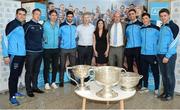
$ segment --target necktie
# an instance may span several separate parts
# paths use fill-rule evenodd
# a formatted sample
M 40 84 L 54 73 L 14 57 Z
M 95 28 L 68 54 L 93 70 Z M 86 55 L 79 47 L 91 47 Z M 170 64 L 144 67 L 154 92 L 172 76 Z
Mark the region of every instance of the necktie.
M 117 23 L 115 23 L 114 30 L 114 38 L 113 42 L 116 47 L 117 43 Z

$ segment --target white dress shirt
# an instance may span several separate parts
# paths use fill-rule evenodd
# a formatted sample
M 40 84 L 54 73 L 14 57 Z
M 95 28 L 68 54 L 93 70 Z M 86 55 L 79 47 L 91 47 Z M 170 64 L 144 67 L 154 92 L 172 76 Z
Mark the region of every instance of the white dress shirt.
M 83 46 L 92 46 L 93 42 L 93 34 L 95 29 L 94 25 L 91 24 L 87 25 L 81 24 L 77 27 L 77 36 L 79 37 L 78 41 L 78 45 Z

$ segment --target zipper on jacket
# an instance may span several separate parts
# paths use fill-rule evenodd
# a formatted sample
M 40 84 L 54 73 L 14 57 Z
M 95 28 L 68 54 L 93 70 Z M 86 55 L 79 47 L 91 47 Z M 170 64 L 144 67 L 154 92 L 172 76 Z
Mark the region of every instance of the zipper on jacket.
M 146 45 L 147 47 L 146 42 L 146 32 L 148 28 L 146 29 L 145 30 L 145 54 L 146 52 L 146 47 L 147 49 Z
M 70 26 L 70 49 L 72 45 L 72 33 L 71 24 Z
M 133 43 L 133 47 L 135 47 L 134 36 L 133 32 L 134 24 L 132 26 L 132 33 Z
M 55 48 L 55 27 L 53 28 L 54 33 L 53 33 L 54 35 L 53 35 L 53 48 Z M 54 25 L 55 26 L 55 25 Z
M 55 25 L 54 23 L 54 27 L 50 22 L 51 28 L 53 31 L 53 39 L 52 37 L 53 41 L 52 43 L 54 44 L 50 45 L 53 47 L 50 48 L 55 48 Z
M 17 53 L 19 51 L 18 44 L 17 45 Z
M 162 32 L 164 27 L 163 25 L 160 35 L 161 33 L 160 37 L 161 36 L 159 41 L 162 42 Z M 161 44 L 162 46 L 161 42 L 159 46 L 158 49 L 159 47 L 159 51 L 161 54 Z

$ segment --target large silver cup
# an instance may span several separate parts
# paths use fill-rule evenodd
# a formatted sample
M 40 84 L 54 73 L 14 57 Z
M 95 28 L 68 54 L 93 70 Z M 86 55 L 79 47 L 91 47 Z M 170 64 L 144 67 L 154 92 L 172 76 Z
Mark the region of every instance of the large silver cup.
M 139 81 L 143 76 L 138 74 L 138 73 L 131 72 L 127 72 L 123 74 L 121 74 L 120 78 L 120 82 L 119 83 L 121 87 L 121 89 L 127 91 L 131 91 L 135 90 L 135 86 L 139 83 Z
M 77 85 L 76 91 L 77 90 L 89 90 L 89 87 L 85 85 L 84 80 L 84 79 L 88 77 L 91 70 L 91 66 L 87 65 L 75 65 L 77 66 L 67 67 L 67 71 L 66 69 L 67 73 L 67 75 L 70 80 L 74 81 Z M 71 69 L 75 77 L 79 78 L 80 80 L 80 85 L 75 79 L 71 78 L 70 72 L 69 74 L 68 70 L 69 70 Z
M 95 81 L 99 84 L 104 86 L 103 89 L 96 93 L 97 96 L 105 98 L 113 98 L 117 96 L 118 96 L 118 92 L 117 94 L 113 89 L 112 91 L 112 87 L 118 84 L 120 79 L 120 75 L 122 72 L 126 72 L 126 70 L 125 69 L 111 66 L 100 66 L 102 67 L 98 67 L 94 68 L 95 77 Z

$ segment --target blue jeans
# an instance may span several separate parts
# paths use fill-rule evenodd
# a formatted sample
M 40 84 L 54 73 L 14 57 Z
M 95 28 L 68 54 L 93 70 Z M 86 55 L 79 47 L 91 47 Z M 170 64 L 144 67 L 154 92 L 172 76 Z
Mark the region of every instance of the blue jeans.
M 162 73 L 162 80 L 164 88 L 164 93 L 169 96 L 173 96 L 174 95 L 175 81 L 175 71 L 174 73 L 176 60 L 177 55 L 175 54 L 173 55 L 169 58 L 168 64 L 167 62 L 166 64 L 162 62 L 163 59 L 165 55 L 158 55 L 158 59 L 160 70 L 161 75 Z

